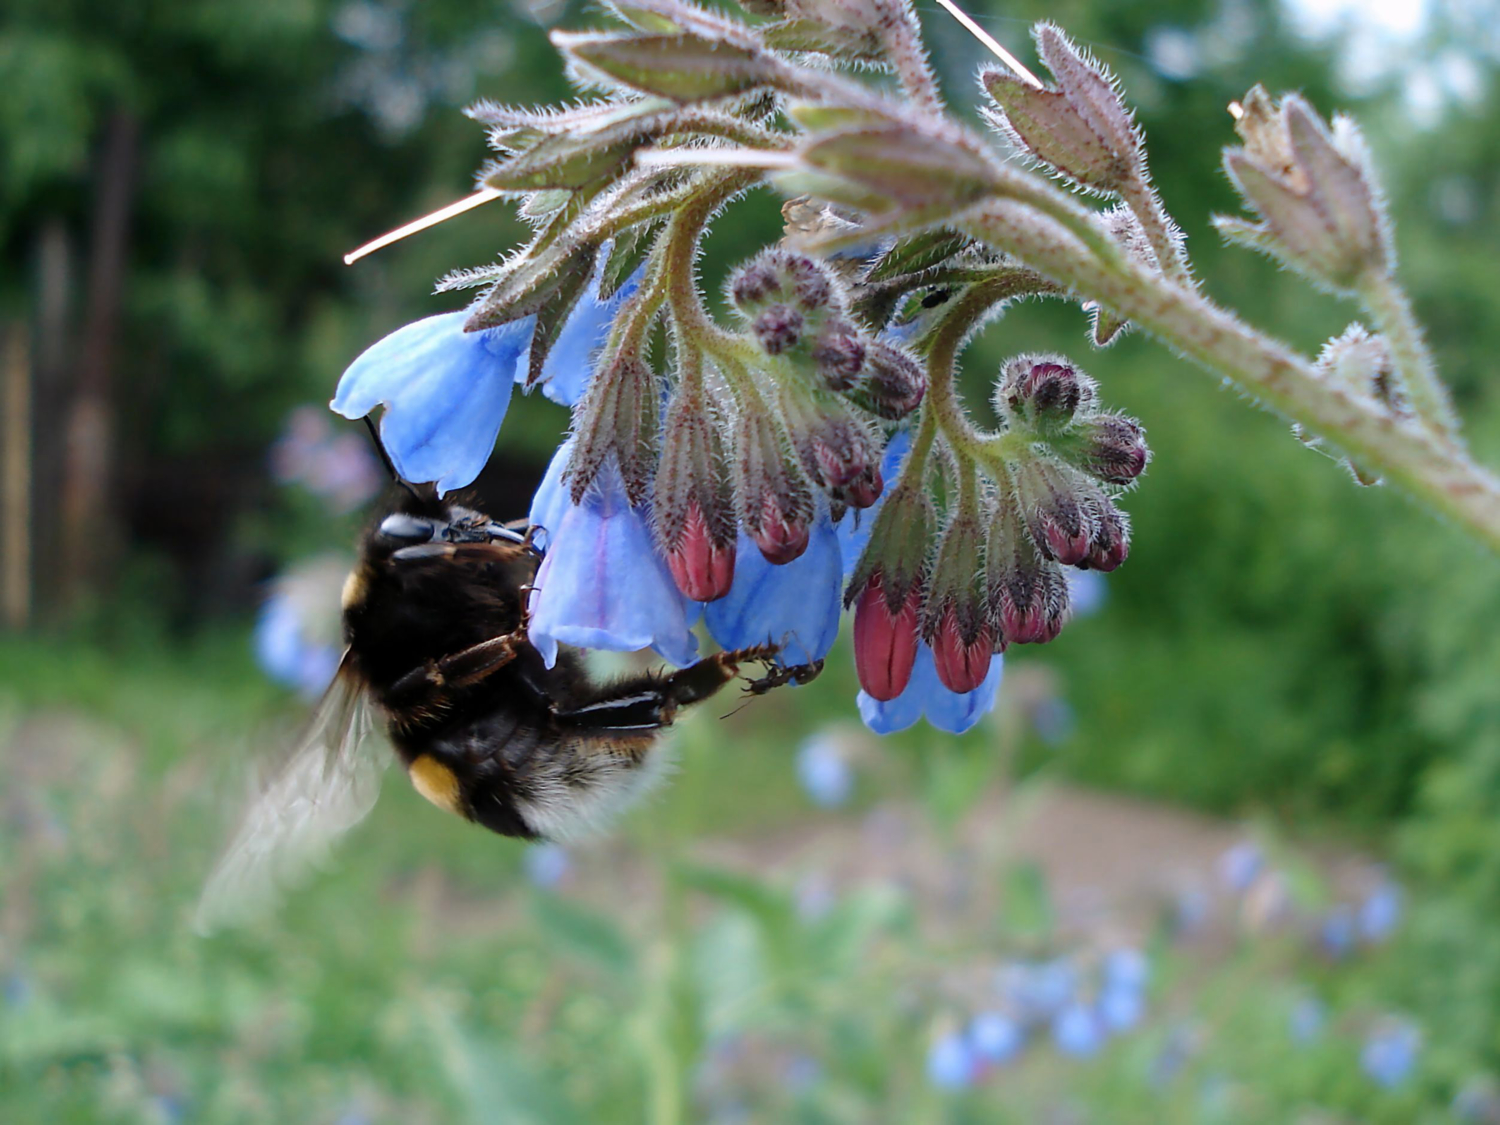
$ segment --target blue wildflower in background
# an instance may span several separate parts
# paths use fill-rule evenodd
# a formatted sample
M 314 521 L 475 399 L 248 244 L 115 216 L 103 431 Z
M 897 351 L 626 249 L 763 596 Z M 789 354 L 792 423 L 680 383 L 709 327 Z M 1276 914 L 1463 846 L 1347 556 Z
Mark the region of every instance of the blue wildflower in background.
M 1121 1033 L 1135 1028 L 1145 1016 L 1145 996 L 1139 988 L 1110 986 L 1104 989 L 1098 1000 L 1098 1016 L 1106 1030 L 1111 1033 Z
M 1021 1024 L 1006 1013 L 996 1011 L 980 1012 L 971 1020 L 968 1031 L 968 1039 L 974 1055 L 985 1064 L 998 1066 L 1010 1062 L 1020 1054 L 1025 1045 L 1025 1031 Z
M 1391 881 L 1385 881 L 1367 896 L 1359 908 L 1358 919 L 1359 936 L 1365 941 L 1376 943 L 1385 941 L 1394 933 L 1403 912 L 1403 896 L 1400 887 Z
M 522 864 L 526 877 L 533 885 L 546 889 L 554 888 L 565 878 L 571 869 L 571 860 L 566 848 L 550 841 L 530 844 L 523 853 Z
M 1235 845 L 1222 854 L 1218 863 L 1218 869 L 1221 880 L 1230 891 L 1243 894 L 1252 884 L 1264 865 L 1264 860 L 1260 850 L 1254 843 L 1247 841 Z
M 1354 911 L 1346 905 L 1337 905 L 1331 908 L 1320 924 L 1318 931 L 1318 943 L 1323 952 L 1333 960 L 1341 960 L 1352 951 L 1356 938 L 1356 923 Z
M 1104 1044 L 1106 1033 L 1102 1022 L 1093 1008 L 1079 1001 L 1073 1001 L 1056 1014 L 1052 1022 L 1052 1034 L 1055 1045 L 1061 1052 L 1078 1057 L 1088 1057 L 1097 1053 Z
M 1096 570 L 1078 570 L 1070 568 L 1066 573 L 1069 589 L 1069 600 L 1074 618 L 1087 617 L 1099 612 L 1107 602 L 1108 592 L 1104 575 Z
M 1062 957 L 1054 960 L 1040 963 L 1016 963 L 1004 966 L 1000 971 L 997 982 L 998 989 L 1009 1005 L 1017 1010 L 1023 1018 L 1036 1021 L 1050 1020 L 1072 1000 L 1079 983 L 1077 972 L 1069 961 Z
M 338 556 L 319 556 L 299 563 L 275 580 L 261 607 L 252 634 L 252 648 L 257 662 L 270 678 L 310 699 L 317 698 L 327 688 L 338 668 L 342 651 L 337 597 L 347 571 L 347 562 Z
M 798 751 L 796 765 L 798 779 L 804 790 L 815 803 L 824 808 L 840 807 L 847 802 L 853 791 L 853 771 L 836 738 L 827 733 L 819 733 L 805 740 Z
M 973 1084 L 977 1070 L 975 1057 L 967 1038 L 959 1032 L 950 1032 L 937 1039 L 930 1049 L 927 1059 L 926 1070 L 929 1081 L 935 1088 L 951 1091 L 961 1090 Z
M 1390 1020 L 1375 1030 L 1367 1039 L 1361 1053 L 1361 1067 L 1368 1076 L 1380 1086 L 1389 1089 L 1400 1085 L 1409 1077 L 1416 1065 L 1421 1042 L 1420 1034 L 1416 1028 L 1404 1021 Z
M 1306 1045 L 1316 1040 L 1322 1033 L 1327 1017 L 1326 1009 L 1319 1001 L 1311 997 L 1303 997 L 1294 1006 L 1289 1016 L 1288 1031 L 1291 1038 L 1297 1045 Z

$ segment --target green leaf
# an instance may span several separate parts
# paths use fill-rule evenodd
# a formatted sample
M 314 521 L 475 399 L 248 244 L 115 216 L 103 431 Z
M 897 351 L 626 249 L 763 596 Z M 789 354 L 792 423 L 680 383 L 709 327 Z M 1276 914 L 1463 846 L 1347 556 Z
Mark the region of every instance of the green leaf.
M 630 979 L 635 967 L 635 956 L 631 946 L 616 924 L 605 915 L 551 893 L 537 892 L 531 898 L 531 911 L 539 929 L 558 950 L 599 967 L 613 978 L 622 981 Z
M 754 49 L 686 34 L 622 35 L 553 32 L 553 42 L 580 65 L 615 83 L 684 103 L 734 95 L 775 80 L 781 68 L 772 58 Z

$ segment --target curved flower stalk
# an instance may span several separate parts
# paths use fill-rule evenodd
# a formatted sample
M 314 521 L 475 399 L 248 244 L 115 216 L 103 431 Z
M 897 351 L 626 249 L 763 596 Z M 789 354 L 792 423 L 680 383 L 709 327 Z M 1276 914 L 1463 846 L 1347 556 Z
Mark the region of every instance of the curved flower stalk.
M 708 629 L 721 644 L 785 643 L 784 660 L 820 659 L 836 635 L 839 597 L 854 613 L 854 652 L 866 722 L 891 731 L 925 717 L 945 730 L 967 729 L 993 702 L 1004 650 L 1054 640 L 1069 619 L 1069 570 L 1114 570 L 1129 558 L 1133 528 L 1121 504 L 1151 458 L 1141 422 L 1106 409 L 1100 388 L 1067 356 L 1015 356 L 995 377 L 995 428 L 976 427 L 955 390 L 960 352 L 976 328 L 1027 295 L 1077 301 L 1090 317 L 1089 343 L 1102 347 L 1134 324 L 1296 421 L 1302 439 L 1336 447 L 1363 481 L 1388 478 L 1500 549 L 1500 482 L 1467 458 L 1452 409 L 1395 275 L 1388 220 L 1370 160 L 1350 122 L 1326 127 L 1301 99 L 1247 94 L 1227 166 L 1256 220 L 1219 220 L 1224 233 L 1274 254 L 1321 285 L 1359 301 L 1371 323 L 1348 328 L 1314 361 L 1251 328 L 1201 293 L 1182 234 L 1151 182 L 1146 140 L 1114 78 L 1051 23 L 1037 26 L 1037 46 L 1052 80 L 983 71 L 989 121 L 1024 159 L 1009 159 L 944 108 L 909 0 L 749 3 L 756 24 L 682 0 L 636 0 L 610 8 L 613 30 L 552 35 L 590 100 L 553 111 L 477 105 L 498 157 L 481 172 L 484 194 L 514 198 L 536 230 L 530 243 L 497 265 L 453 274 L 443 285 L 483 287 L 468 311 L 411 325 L 371 349 L 348 370 L 333 405 L 352 417 L 386 403 L 383 434 L 402 473 L 453 488 L 478 473 L 517 380 L 574 406 L 574 426 L 532 508 L 549 541 L 532 630 L 543 643 L 655 648 L 674 661 L 692 656 L 687 625 L 702 604 Z M 743 192 L 764 182 L 788 194 L 785 237 L 732 274 L 727 324 L 710 317 L 695 278 L 698 251 L 708 225 Z M 899 94 L 863 81 L 872 68 L 895 74 Z

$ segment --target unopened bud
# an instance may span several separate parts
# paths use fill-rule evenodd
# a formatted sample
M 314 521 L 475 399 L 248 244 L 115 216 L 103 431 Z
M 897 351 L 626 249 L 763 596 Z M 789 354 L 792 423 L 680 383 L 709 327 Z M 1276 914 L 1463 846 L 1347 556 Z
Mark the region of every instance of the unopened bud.
M 576 444 L 566 476 L 574 503 L 579 503 L 598 472 L 612 454 L 616 458 L 631 505 L 641 504 L 650 493 L 655 460 L 654 447 L 659 411 L 659 400 L 656 375 L 640 357 L 633 355 L 617 355 L 601 366 L 578 410 L 575 426 Z
M 996 409 L 1014 425 L 1044 434 L 1060 431 L 1071 422 L 1080 411 L 1091 408 L 1097 395 L 1094 381 L 1058 355 L 1023 355 L 1010 360 L 1003 366 L 995 398 Z
M 680 538 L 666 554 L 666 561 L 679 590 L 689 599 L 702 602 L 714 601 L 727 595 L 732 585 L 737 547 L 733 541 L 725 545 L 718 543 L 697 503 L 693 501 L 690 505 Z
M 1117 569 L 1128 557 L 1130 544 L 1130 526 L 1128 517 L 1111 502 L 1106 499 L 1096 518 L 1094 536 L 1087 556 L 1080 565 L 1084 568 L 1107 572 Z
M 1035 547 L 1043 556 L 1067 566 L 1077 565 L 1087 557 L 1095 533 L 1095 516 L 1091 508 L 1095 486 L 1091 486 L 1065 467 L 1045 458 L 1033 457 L 1021 463 L 1016 474 L 1016 483 L 1021 506 L 1021 517 Z
M 1022 150 L 1079 187 L 1111 193 L 1120 191 L 1131 178 L 1140 176 L 1142 138 L 1110 75 L 1099 64 L 1083 55 L 1055 25 L 1043 22 L 1035 32 L 1040 54 L 1056 80 L 1055 88 L 1038 88 L 996 67 L 981 71 L 980 82 L 1002 109 L 991 120 Z
M 785 304 L 776 303 L 768 306 L 756 316 L 751 325 L 752 333 L 768 355 L 777 356 L 795 347 L 800 341 L 804 325 L 804 318 L 801 312 Z
M 745 530 L 756 543 L 765 558 L 774 564 L 784 564 L 800 556 L 808 545 L 814 510 L 812 494 L 807 481 L 784 446 L 775 421 L 764 413 L 746 411 L 741 415 L 736 431 L 736 483 Z
M 849 321 L 835 318 L 827 323 L 812 344 L 812 357 L 818 374 L 829 389 L 836 391 L 846 391 L 853 387 L 864 368 L 867 352 L 866 345 L 857 327 Z
M 986 562 L 987 604 L 990 626 L 1003 644 L 1047 643 L 1058 635 L 1067 617 L 1069 602 L 1068 583 L 1059 567 L 1041 556 L 1026 535 L 1014 505 L 1014 497 L 1007 495 L 1002 501 L 999 517 L 992 524 Z
M 813 258 L 781 249 L 769 249 L 760 254 L 736 273 L 730 283 L 730 296 L 737 308 L 747 316 L 753 316 L 771 303 L 789 304 L 805 316 L 818 316 L 824 309 L 843 306 L 826 268 Z
M 893 601 L 885 585 L 883 573 L 878 571 L 870 577 L 859 595 L 855 607 L 853 638 L 857 677 L 863 690 L 875 700 L 888 701 L 899 696 L 909 683 L 918 645 L 918 615 L 921 603 L 921 590 L 914 585 Z
M 713 601 L 727 594 L 732 581 L 736 552 L 737 530 L 722 441 L 712 421 L 697 402 L 678 395 L 673 401 L 666 418 L 652 507 L 653 521 L 657 542 L 681 593 L 696 601 Z
M 922 635 L 933 651 L 935 665 L 940 681 L 951 690 L 962 694 L 974 690 L 986 677 L 995 647 L 985 605 L 983 549 L 984 535 L 977 513 L 960 513 L 951 520 L 942 540 L 929 584 L 922 623 Z
M 860 420 L 847 405 L 838 400 L 811 401 L 789 394 L 783 398 L 783 407 L 794 445 L 807 475 L 832 496 L 852 507 L 865 508 L 873 504 L 883 489 L 880 444 L 868 424 Z
M 1411 407 L 1385 337 L 1371 333 L 1361 324 L 1353 323 L 1341 335 L 1325 342 L 1314 367 L 1323 378 L 1349 387 L 1360 394 L 1373 397 L 1395 415 L 1404 418 L 1412 417 Z
M 905 417 L 920 405 L 927 387 L 926 370 L 905 352 L 886 343 L 876 341 L 868 346 L 862 379 L 848 392 L 849 400 L 878 417 L 893 420 Z
M 1128 485 L 1141 475 L 1149 462 L 1150 456 L 1143 429 L 1135 419 L 1122 415 L 1100 413 L 1078 427 L 1075 443 L 1071 442 L 1064 448 L 1069 452 L 1076 452 L 1076 456 L 1070 457 L 1079 468 L 1100 481 L 1118 485 Z

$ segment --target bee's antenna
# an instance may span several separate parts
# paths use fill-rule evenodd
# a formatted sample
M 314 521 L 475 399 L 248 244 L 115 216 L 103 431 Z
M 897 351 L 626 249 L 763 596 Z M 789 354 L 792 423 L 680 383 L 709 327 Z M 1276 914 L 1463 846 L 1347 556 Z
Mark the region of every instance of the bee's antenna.
M 370 415 L 366 414 L 362 419 L 366 427 L 377 455 L 388 474 L 395 483 L 405 490 L 417 500 L 423 499 L 411 483 L 402 478 L 396 469 L 392 460 L 380 439 L 376 426 Z

